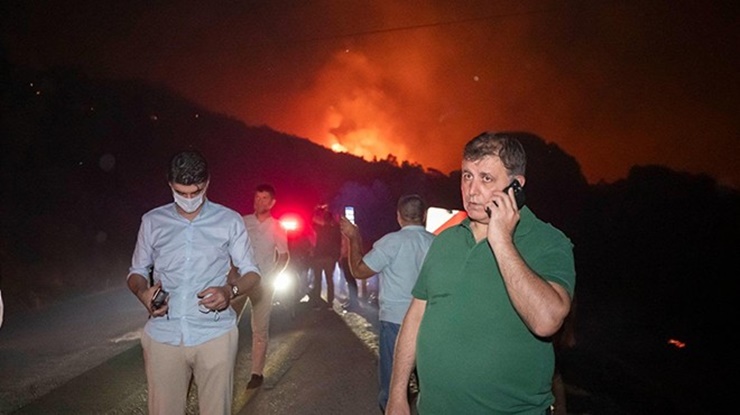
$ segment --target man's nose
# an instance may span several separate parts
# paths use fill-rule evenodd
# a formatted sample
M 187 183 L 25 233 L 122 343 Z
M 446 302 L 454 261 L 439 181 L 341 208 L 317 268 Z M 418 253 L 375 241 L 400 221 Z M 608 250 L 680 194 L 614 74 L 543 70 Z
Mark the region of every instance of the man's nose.
M 481 191 L 481 184 L 480 182 L 476 180 L 472 180 L 469 184 L 467 191 L 468 195 L 470 196 L 479 195 Z

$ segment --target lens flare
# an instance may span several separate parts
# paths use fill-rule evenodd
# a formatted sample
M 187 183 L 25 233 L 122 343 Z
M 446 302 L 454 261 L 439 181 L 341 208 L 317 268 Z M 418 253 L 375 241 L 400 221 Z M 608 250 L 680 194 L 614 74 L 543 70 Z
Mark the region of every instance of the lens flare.
M 284 292 L 291 288 L 293 283 L 293 280 L 288 271 L 284 271 L 279 274 L 276 277 L 273 284 L 276 292 Z

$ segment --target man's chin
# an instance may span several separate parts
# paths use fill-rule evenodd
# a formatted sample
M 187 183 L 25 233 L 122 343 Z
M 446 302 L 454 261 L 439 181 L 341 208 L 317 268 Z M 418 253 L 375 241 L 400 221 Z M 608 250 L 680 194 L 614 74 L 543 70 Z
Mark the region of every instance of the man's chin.
M 474 217 L 469 217 L 472 223 L 473 222 L 478 223 L 486 225 L 489 223 L 490 219 L 485 214 L 484 216 Z
M 489 219 L 488 215 L 485 212 L 482 208 L 480 209 L 471 209 L 466 211 L 467 214 L 471 221 L 477 222 L 488 223 Z

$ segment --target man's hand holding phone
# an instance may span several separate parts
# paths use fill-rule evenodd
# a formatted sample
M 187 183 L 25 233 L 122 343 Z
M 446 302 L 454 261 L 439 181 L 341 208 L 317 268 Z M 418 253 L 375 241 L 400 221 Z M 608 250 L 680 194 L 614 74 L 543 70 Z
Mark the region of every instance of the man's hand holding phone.
M 351 239 L 354 237 L 359 235 L 359 231 L 356 224 L 355 219 L 355 210 L 353 206 L 345 206 L 344 211 L 344 215 L 340 219 L 339 224 L 340 232 Z
M 518 179 L 514 179 L 503 191 L 508 194 L 510 189 L 514 190 L 513 191 L 514 197 L 516 202 L 517 210 L 521 210 L 525 203 L 525 193 L 523 188 Z
M 353 206 L 345 206 L 344 211 L 344 217 L 346 217 L 349 222 L 353 224 L 356 224 L 355 219 L 355 211 Z
M 348 237 L 351 239 L 359 235 L 359 231 L 358 227 L 351 222 L 347 217 L 341 217 L 339 221 L 339 225 L 340 231 L 343 235 Z
M 524 206 L 524 191 L 519 181 L 515 178 L 511 183 L 502 190 L 503 196 L 496 192 L 491 203 L 494 206 L 488 206 L 484 209 L 489 218 L 487 230 L 488 240 L 492 245 L 497 241 L 501 242 L 510 239 L 519 220 L 519 210 Z M 493 208 L 497 212 L 492 212 Z
M 513 190 L 514 196 L 516 203 L 517 210 L 521 210 L 525 203 L 525 195 L 524 190 L 520 183 L 517 179 L 513 179 L 511 183 L 501 191 L 509 195 L 509 190 Z M 491 217 L 491 211 L 490 207 L 486 207 L 485 210 L 489 218 Z M 497 202 L 493 201 L 494 205 L 498 206 Z
M 156 317 L 166 315 L 168 311 L 168 305 L 169 293 L 161 287 L 161 282 L 157 282 L 152 288 L 154 289 L 151 296 L 150 307 L 150 312 L 152 316 Z

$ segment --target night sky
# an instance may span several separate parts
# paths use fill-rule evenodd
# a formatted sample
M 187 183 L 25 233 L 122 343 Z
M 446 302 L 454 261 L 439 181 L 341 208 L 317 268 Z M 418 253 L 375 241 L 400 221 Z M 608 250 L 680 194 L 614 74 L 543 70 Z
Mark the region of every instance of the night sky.
M 740 87 L 738 83 L 740 28 L 737 9 L 733 2 L 613 1 L 575 2 L 547 1 L 319 1 L 65 1 L 7 1 L 2 8 L 2 43 L 11 62 L 40 69 L 58 65 L 75 67 L 94 77 L 121 78 L 137 77 L 164 84 L 198 104 L 255 125 L 263 125 L 371 159 L 393 156 L 446 172 L 458 169 L 462 144 L 483 130 L 525 130 L 555 143 L 578 160 L 589 182 L 613 181 L 625 176 L 632 165 L 659 164 L 680 171 L 709 174 L 723 184 L 740 188 L 740 169 L 735 162 L 740 154 Z

